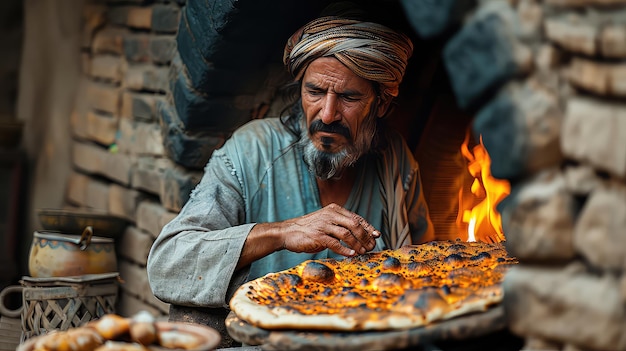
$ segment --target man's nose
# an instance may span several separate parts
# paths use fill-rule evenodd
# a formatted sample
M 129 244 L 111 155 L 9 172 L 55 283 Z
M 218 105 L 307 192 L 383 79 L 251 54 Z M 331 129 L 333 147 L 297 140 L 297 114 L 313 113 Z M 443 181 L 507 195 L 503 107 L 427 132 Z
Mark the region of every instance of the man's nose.
M 337 97 L 333 95 L 327 95 L 323 104 L 321 114 L 321 118 L 322 122 L 326 124 L 330 124 L 336 121 L 341 119 L 340 115 L 337 108 Z

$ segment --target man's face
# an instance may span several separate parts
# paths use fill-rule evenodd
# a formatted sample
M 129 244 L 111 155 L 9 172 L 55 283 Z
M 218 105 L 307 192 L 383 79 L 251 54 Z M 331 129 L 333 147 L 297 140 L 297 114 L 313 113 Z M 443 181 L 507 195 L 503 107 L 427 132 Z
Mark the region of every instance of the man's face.
M 305 157 L 309 166 L 319 178 L 326 179 L 340 177 L 345 167 L 354 164 L 358 158 L 369 150 L 373 138 L 376 131 L 376 118 L 384 112 L 378 106 L 373 84 L 369 81 L 358 76 L 336 59 L 327 57 L 314 60 L 306 70 L 302 79 L 301 98 L 307 127 L 303 131 L 309 138 L 302 138 L 305 149 Z

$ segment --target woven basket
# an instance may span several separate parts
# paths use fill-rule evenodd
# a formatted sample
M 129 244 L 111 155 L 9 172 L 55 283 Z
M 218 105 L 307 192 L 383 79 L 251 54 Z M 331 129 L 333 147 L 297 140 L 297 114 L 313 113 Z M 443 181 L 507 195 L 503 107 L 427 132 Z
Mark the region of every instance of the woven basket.
M 22 333 L 21 342 L 33 337 L 45 334 L 53 330 L 67 330 L 74 327 L 79 327 L 108 313 L 115 313 L 115 306 L 118 294 L 119 273 L 106 273 L 72 277 L 40 278 L 25 277 L 19 282 L 23 285 L 22 298 L 23 304 L 21 314 Z

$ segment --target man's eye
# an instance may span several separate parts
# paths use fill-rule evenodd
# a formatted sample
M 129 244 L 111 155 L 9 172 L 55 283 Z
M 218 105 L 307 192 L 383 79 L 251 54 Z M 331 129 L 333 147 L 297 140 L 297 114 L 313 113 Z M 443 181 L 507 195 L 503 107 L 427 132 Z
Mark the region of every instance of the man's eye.
M 318 91 L 310 90 L 309 93 L 310 95 L 317 96 L 322 95 L 323 93 L 322 91 Z
M 361 100 L 357 97 L 345 96 L 342 96 L 342 99 L 348 102 L 355 102 Z

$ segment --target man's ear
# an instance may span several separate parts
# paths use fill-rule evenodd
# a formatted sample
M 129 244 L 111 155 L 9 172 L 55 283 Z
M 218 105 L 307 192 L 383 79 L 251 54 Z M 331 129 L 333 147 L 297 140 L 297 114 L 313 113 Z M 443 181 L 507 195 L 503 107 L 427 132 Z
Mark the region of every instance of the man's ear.
M 388 99 L 382 98 L 379 97 L 379 104 L 377 108 L 377 117 L 380 118 L 384 117 L 387 113 L 389 109 L 392 99 Z

